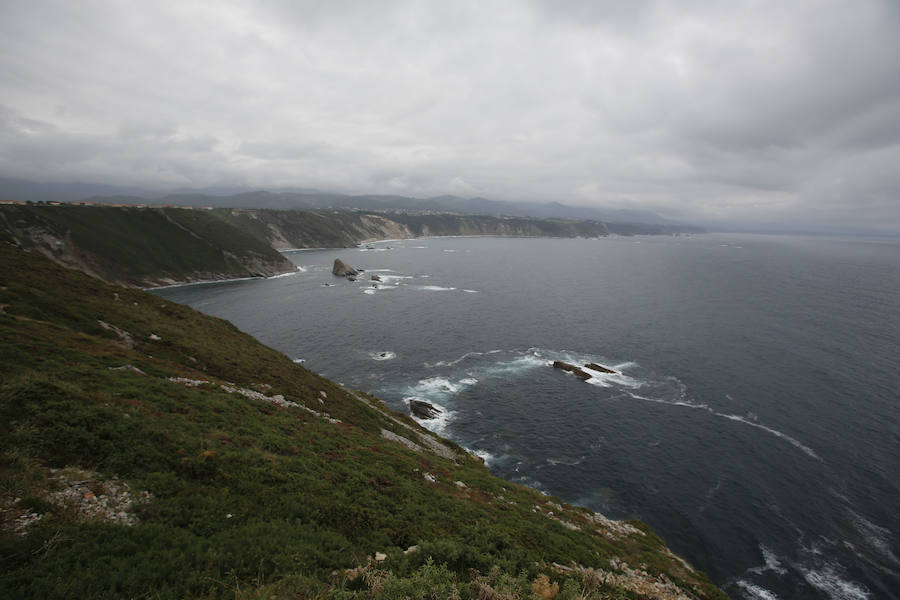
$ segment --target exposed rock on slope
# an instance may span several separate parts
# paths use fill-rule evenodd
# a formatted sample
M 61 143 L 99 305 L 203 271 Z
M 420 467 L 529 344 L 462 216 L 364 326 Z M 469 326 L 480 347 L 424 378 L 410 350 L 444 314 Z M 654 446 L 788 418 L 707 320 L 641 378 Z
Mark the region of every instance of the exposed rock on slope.
M 413 398 L 408 399 L 411 414 L 419 419 L 428 420 L 437 418 L 443 412 L 431 404 L 431 403 Z

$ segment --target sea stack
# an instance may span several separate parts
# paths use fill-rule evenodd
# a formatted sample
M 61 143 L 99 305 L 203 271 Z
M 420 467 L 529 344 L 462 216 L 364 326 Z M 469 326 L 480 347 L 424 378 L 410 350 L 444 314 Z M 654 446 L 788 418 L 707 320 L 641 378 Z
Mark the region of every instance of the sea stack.
M 335 259 L 332 271 L 333 275 L 338 276 L 344 276 L 349 277 L 358 275 L 358 271 L 354 269 L 339 259 Z
M 553 362 L 553 367 L 559 369 L 572 373 L 578 377 L 585 380 L 590 379 L 592 376 L 580 368 L 574 365 L 561 361 L 557 360 Z
M 408 399 L 411 414 L 419 419 L 428 420 L 436 418 L 440 415 L 442 411 L 428 402 L 413 398 Z

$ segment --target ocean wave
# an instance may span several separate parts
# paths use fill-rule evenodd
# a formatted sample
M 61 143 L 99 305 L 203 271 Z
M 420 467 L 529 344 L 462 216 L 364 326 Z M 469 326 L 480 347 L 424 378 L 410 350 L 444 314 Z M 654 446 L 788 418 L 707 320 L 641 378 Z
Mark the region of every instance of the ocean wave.
M 558 459 L 550 458 L 545 459 L 545 463 L 550 466 L 576 466 L 582 463 L 587 457 L 587 455 L 581 455 L 575 460 L 559 458 Z
M 787 573 L 787 570 L 783 567 L 776 554 L 770 549 L 764 545 L 761 544 L 759 547 L 763 557 L 764 564 L 761 566 L 748 569 L 748 572 L 758 574 L 762 574 L 763 572 L 770 571 L 782 576 Z
M 808 568 L 798 565 L 798 570 L 806 581 L 813 587 L 824 593 L 830 600 L 866 600 L 872 597 L 869 592 L 864 586 L 843 578 L 843 568 L 834 563 L 826 563 L 822 568 Z
M 767 426 L 758 423 L 739 415 L 734 415 L 716 412 L 713 412 L 716 416 L 735 421 L 740 422 L 752 427 L 758 428 L 786 441 L 811 457 L 821 461 L 821 458 L 810 448 L 794 438 L 782 432 Z
M 496 461 L 496 457 L 492 454 L 484 449 L 477 448 L 469 450 L 471 453 L 481 458 L 486 466 L 490 466 L 492 464 Z
M 655 398 L 638 394 L 631 393 L 627 394 L 632 398 L 644 401 L 670 405 L 706 411 L 715 416 L 737 422 L 762 430 L 775 436 L 787 442 L 793 446 L 799 449 L 809 456 L 817 460 L 822 460 L 813 450 L 796 439 L 778 430 L 759 423 L 754 419 L 750 419 L 745 416 L 723 413 L 717 411 L 704 404 L 695 403 L 689 400 L 679 399 L 672 400 L 661 398 Z
M 438 361 L 434 363 L 424 363 L 427 368 L 454 366 L 460 362 L 468 358 L 476 356 L 481 356 L 485 354 L 481 352 L 474 351 L 472 352 L 468 352 L 464 354 L 458 358 L 450 361 Z
M 868 546 L 875 551 L 883 558 L 896 565 L 900 565 L 900 561 L 897 556 L 893 553 L 891 546 L 891 540 L 894 539 L 893 533 L 890 529 L 876 525 L 849 507 L 847 509 L 853 523 L 854 527 Z
M 389 282 L 404 280 L 409 279 L 413 279 L 413 276 L 401 275 L 380 275 L 379 277 L 383 283 L 391 283 Z
M 453 291 L 458 288 L 452 287 L 445 287 L 430 285 L 426 286 L 417 286 L 416 290 L 417 289 L 425 291 Z
M 409 415 L 419 424 L 429 430 L 439 435 L 446 437 L 445 435 L 447 428 L 454 418 L 456 414 L 454 411 L 450 410 L 444 405 L 437 402 L 432 397 L 408 396 L 403 399 L 408 406 L 411 400 L 423 401 L 427 402 L 440 411 L 436 417 L 431 419 L 421 419 L 412 414 Z
M 421 380 L 412 388 L 419 395 L 425 396 L 427 399 L 437 397 L 444 397 L 457 393 L 466 387 L 474 384 L 469 382 L 477 383 L 476 379 L 463 379 L 455 383 L 444 377 L 434 377 Z
M 462 291 L 468 293 L 479 293 L 478 290 L 467 289 L 463 289 Z
M 288 277 L 293 276 L 300 272 L 304 272 L 307 270 L 298 266 L 296 271 L 279 274 L 268 277 L 265 279 L 276 279 Z
M 744 596 L 749 600 L 778 600 L 778 596 L 771 592 L 759 586 L 744 580 L 737 580 L 736 585 L 741 588 L 744 593 Z

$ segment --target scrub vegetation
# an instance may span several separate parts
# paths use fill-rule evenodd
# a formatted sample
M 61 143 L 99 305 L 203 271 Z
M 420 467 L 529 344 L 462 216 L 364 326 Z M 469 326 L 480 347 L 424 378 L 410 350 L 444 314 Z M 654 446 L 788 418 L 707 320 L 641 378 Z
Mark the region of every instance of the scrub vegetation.
M 703 575 L 672 554 L 647 526 L 637 521 L 617 522 L 491 475 L 478 458 L 421 428 L 407 416 L 389 411 L 379 400 L 320 377 L 221 320 L 133 288 L 116 287 L 58 265 L 0 235 L 0 598 L 542 598 L 725 598 Z

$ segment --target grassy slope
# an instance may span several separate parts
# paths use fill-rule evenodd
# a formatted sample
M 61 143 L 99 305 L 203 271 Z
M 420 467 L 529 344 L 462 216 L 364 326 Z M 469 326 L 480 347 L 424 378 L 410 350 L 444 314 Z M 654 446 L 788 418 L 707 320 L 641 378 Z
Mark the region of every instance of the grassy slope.
M 29 205 L 0 207 L 0 227 L 14 234 L 21 243 L 34 247 L 62 262 L 79 263 L 108 281 L 142 285 L 165 278 L 178 281 L 215 276 L 236 277 L 290 271 L 291 264 L 262 240 L 239 230 L 206 212 L 177 209 L 144 209 L 132 208 Z M 37 232 L 46 232 L 63 244 L 47 244 Z
M 4 526 L 25 510 L 46 515 L 22 536 L 0 530 L 0 598 L 358 597 L 387 598 L 435 593 L 435 597 L 488 597 L 485 589 L 507 590 L 507 597 L 532 597 L 531 582 L 542 572 L 561 588 L 558 599 L 573 597 L 587 587 L 596 586 L 595 597 L 641 597 L 615 583 L 599 585 L 587 575 L 552 569 L 551 563 L 606 567 L 614 555 L 653 574 L 663 573 L 700 597 L 724 597 L 706 579 L 666 554 L 662 542 L 640 523 L 647 535 L 603 536 L 588 524 L 588 510 L 551 507 L 552 498 L 491 476 L 480 462 L 461 452 L 452 460 L 386 440 L 379 433 L 383 428 L 420 442 L 427 433 L 405 416 L 392 414 L 376 400 L 360 401 L 353 393 L 297 365 L 223 321 L 140 291 L 110 286 L 20 250 L 0 234 L 0 507 Z M 153 497 L 134 509 L 140 523 L 132 527 L 78 517 L 73 510 L 46 500 L 56 485 L 51 468 L 91 468 L 103 478 L 118 477 Z M 337 424 L 300 408 L 285 408 L 221 389 L 225 382 L 302 404 L 341 421 Z M 389 558 L 353 580 L 344 570 L 363 564 L 378 550 Z M 166 378 L 183 377 L 210 382 L 191 389 Z M 544 514 L 550 511 L 580 528 L 574 531 Z M 100 325 L 99 319 L 130 333 L 130 339 Z M 401 551 L 415 543 L 421 550 L 406 555 Z
M 291 244 L 299 248 L 323 247 L 328 248 L 350 247 L 362 241 L 360 233 L 365 227 L 358 213 L 350 211 L 316 211 L 275 210 L 256 209 L 250 210 L 217 209 L 214 214 L 235 227 L 262 240 L 267 240 L 271 238 L 270 224 L 277 228 Z

